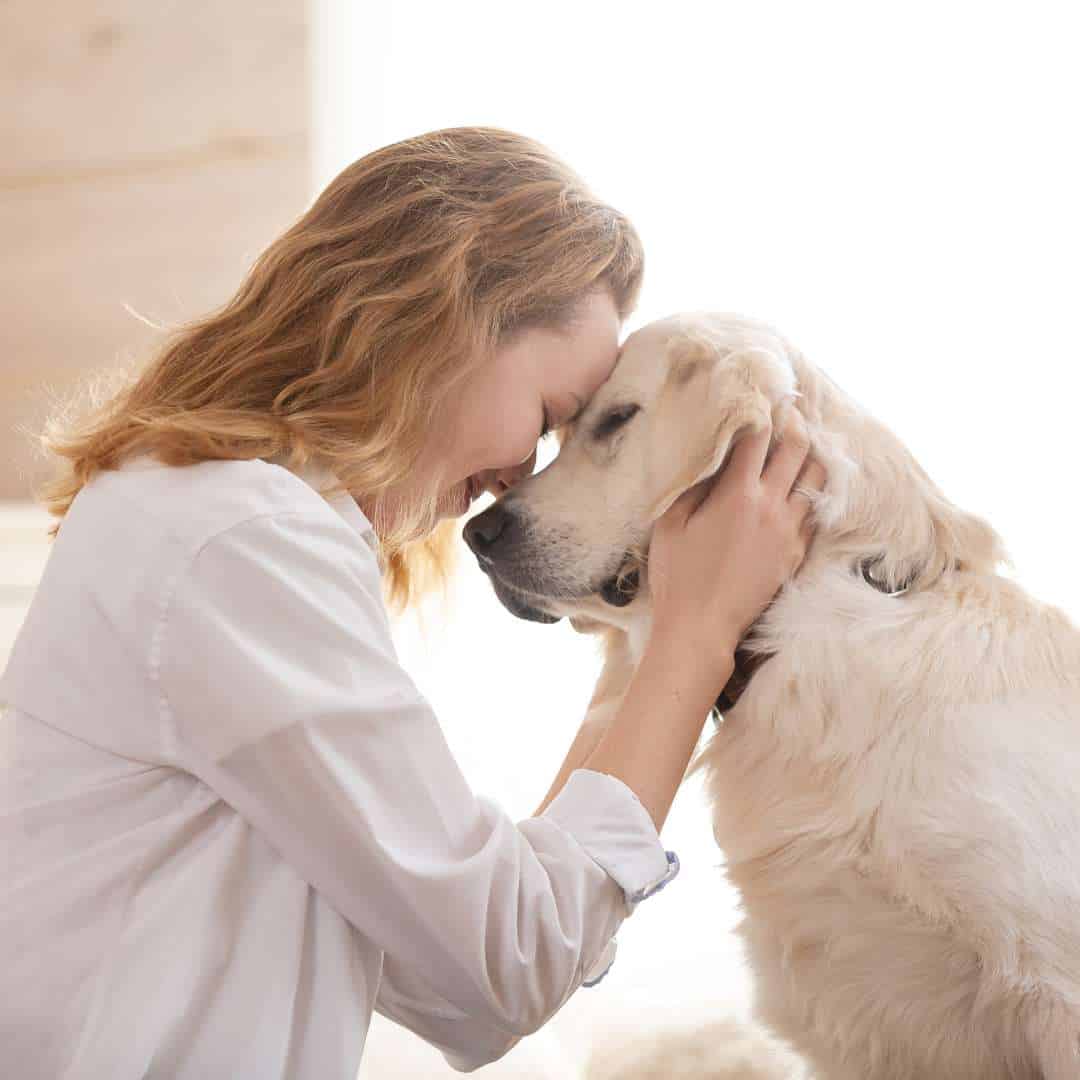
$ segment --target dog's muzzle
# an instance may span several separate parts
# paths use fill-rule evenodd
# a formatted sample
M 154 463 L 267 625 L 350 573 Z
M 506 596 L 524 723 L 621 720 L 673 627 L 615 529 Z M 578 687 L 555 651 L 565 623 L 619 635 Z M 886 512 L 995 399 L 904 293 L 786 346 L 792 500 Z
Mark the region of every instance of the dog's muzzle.
M 532 605 L 527 598 L 502 582 L 495 576 L 489 573 L 489 579 L 498 599 L 511 614 L 518 618 L 539 623 L 550 624 L 560 621 L 561 617 L 552 614 Z

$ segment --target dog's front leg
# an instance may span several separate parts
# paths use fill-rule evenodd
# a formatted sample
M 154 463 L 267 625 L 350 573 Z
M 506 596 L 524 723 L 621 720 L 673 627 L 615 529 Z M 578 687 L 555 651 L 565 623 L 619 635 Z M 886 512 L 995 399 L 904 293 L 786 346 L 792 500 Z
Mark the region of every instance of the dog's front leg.
M 561 789 L 572 772 L 583 765 L 597 747 L 620 706 L 634 670 L 626 633 L 609 628 L 605 633 L 605 661 L 583 722 L 560 770 L 536 813 L 540 814 Z

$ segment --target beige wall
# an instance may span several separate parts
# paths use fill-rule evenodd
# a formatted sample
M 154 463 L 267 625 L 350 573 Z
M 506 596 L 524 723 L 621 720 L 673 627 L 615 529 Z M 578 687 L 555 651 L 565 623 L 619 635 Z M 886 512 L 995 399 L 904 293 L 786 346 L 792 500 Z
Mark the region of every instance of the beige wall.
M 77 0 L 10 0 L 0 7 L 0 393 L 0 498 L 24 496 L 42 472 L 32 446 L 16 428 L 38 426 L 53 394 L 66 395 L 90 369 L 145 355 L 156 335 L 126 311 L 131 309 L 160 324 L 181 322 L 224 300 L 260 248 L 303 210 L 309 195 L 309 133 L 308 10 L 306 0 L 147 3 L 143 0 L 107 0 L 90 5 Z

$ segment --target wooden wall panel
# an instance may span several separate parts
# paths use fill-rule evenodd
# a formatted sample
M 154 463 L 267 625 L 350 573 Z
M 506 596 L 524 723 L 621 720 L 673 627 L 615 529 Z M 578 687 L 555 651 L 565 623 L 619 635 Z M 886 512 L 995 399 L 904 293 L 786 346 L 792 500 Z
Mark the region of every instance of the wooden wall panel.
M 8 0 L 0 9 L 0 403 L 0 498 L 26 497 L 43 466 L 22 430 L 38 428 L 53 396 L 67 397 L 88 371 L 144 357 L 158 336 L 128 311 L 169 326 L 195 316 L 226 299 L 257 252 L 303 210 L 310 196 L 309 14 L 306 0 L 159 3 Z

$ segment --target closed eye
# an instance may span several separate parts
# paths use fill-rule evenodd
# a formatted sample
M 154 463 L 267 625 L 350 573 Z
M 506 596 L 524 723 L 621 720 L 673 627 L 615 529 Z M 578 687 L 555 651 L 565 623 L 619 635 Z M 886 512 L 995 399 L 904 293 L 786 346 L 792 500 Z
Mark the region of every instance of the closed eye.
M 640 406 L 636 404 L 629 404 L 609 410 L 600 420 L 593 430 L 593 437 L 598 440 L 607 439 L 621 428 L 640 411 Z
M 542 428 L 539 437 L 542 441 L 552 434 L 552 427 L 546 406 L 543 411 L 543 415 Z

